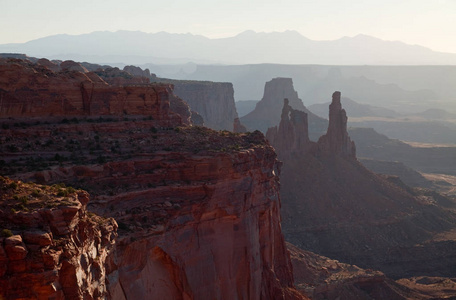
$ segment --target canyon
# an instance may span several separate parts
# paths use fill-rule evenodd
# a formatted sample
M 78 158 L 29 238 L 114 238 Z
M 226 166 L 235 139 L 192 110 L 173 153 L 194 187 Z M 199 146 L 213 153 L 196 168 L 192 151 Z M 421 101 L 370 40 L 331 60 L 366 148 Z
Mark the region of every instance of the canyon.
M 456 242 L 452 234 L 456 225 L 455 203 L 450 199 L 426 190 L 413 189 L 405 185 L 396 177 L 381 176 L 371 172 L 358 162 L 354 144 L 348 135 L 346 114 L 340 104 L 340 92 L 335 92 L 330 106 L 328 131 L 317 142 L 307 141 L 306 135 L 301 135 L 301 143 L 296 137 L 296 133 L 306 129 L 305 117 L 295 118 L 293 109 L 288 107 L 288 101 L 285 99 L 281 122 L 278 127 L 269 129 L 266 136 L 278 153 L 279 158 L 283 161 L 281 176 L 281 187 L 283 223 L 283 230 L 287 240 L 302 249 L 321 254 L 346 263 L 355 264 L 363 268 L 378 270 L 395 279 L 419 275 L 453 277 L 454 256 L 451 250 Z M 297 148 L 290 145 L 302 145 Z
M 107 299 L 337 299 L 431 299 L 455 295 L 452 266 L 456 217 L 454 200 L 428 190 L 411 188 L 395 176 L 377 175 L 366 169 L 356 158 L 369 144 L 356 147 L 347 128 L 347 116 L 340 102 L 341 92 L 334 92 L 328 121 L 310 113 L 298 97 L 290 78 L 276 78 L 266 83 L 263 99 L 251 114 L 239 119 L 234 105 L 233 86 L 228 83 L 181 81 L 159 78 L 147 71 L 130 65 L 122 69 L 70 61 L 31 60 L 19 58 L 0 58 L 0 176 L 0 201 L 0 295 L 4 298 Z M 259 126 L 266 134 L 246 131 Z M 424 185 L 423 178 L 407 175 Z M 224 130 L 216 131 L 196 124 Z
M 308 299 L 295 289 L 290 259 L 281 230 L 279 183 L 280 164 L 273 149 L 259 132 L 238 134 L 189 125 L 189 114 L 174 112 L 172 86 L 163 83 L 141 84 L 126 80 L 122 72 L 108 80 L 106 73 L 87 71 L 68 63 L 74 70 L 53 71 L 42 65 L 16 59 L 1 59 L 1 117 L 0 162 L 2 175 L 11 177 L 2 179 L 7 187 L 19 185 L 21 193 L 13 189 L 2 196 L 2 213 L 10 220 L 29 214 L 35 218 L 43 214 L 64 215 L 50 220 L 51 233 L 36 223 L 15 225 L 11 222 L 2 223 L 3 228 L 10 231 L 12 236 L 0 240 L 9 260 L 15 259 L 9 247 L 14 244 L 20 254 L 17 265 L 40 264 L 33 251 L 51 251 L 61 243 L 71 248 L 66 256 L 45 268 L 55 273 L 46 283 L 47 295 L 70 299 L 77 293 L 85 298 L 144 299 L 150 296 L 167 299 Z M 34 287 L 43 275 L 42 268 L 14 268 L 15 263 L 9 263 L 12 267 L 2 273 L 0 294 L 7 299 L 16 297 L 20 292 L 9 288 L 21 275 L 30 278 L 19 287 L 31 300 L 40 296 Z M 26 184 L 35 190 L 48 190 L 57 185 L 86 196 L 81 205 L 74 208 L 72 192 L 61 198 L 56 190 L 50 197 L 56 208 L 40 208 L 31 191 L 21 190 Z M 111 223 L 109 244 L 97 245 L 100 230 L 104 239 L 108 235 L 96 227 L 89 236 L 77 236 L 70 230 L 76 227 L 78 235 L 91 233 L 79 223 L 90 217 Z M 63 226 L 58 242 L 48 239 L 45 249 L 27 245 L 27 231 L 39 231 L 57 237 L 52 226 Z M 100 268 L 85 275 L 79 270 L 88 266 Z M 91 259 L 98 258 L 93 247 L 104 257 L 97 264 Z M 21 206 L 11 201 L 27 197 Z M 67 268 L 67 260 L 76 264 Z M 71 282 L 74 271 L 78 280 Z M 90 192 L 90 198 L 81 188 Z M 21 236 L 26 242 L 21 245 Z

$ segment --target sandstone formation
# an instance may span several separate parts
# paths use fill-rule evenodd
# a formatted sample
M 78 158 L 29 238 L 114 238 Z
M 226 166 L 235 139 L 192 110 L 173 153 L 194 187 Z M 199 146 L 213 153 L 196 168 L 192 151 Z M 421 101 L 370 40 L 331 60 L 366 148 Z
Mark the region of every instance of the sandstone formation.
M 168 82 L 174 85 L 174 93 L 188 103 L 191 109 L 203 117 L 205 126 L 218 130 L 233 130 L 233 120 L 238 117 L 234 101 L 234 92 L 232 83 L 227 83 L 200 81 L 182 81 L 166 80 L 163 82 Z
M 245 116 L 241 118 L 242 123 L 250 130 L 254 130 L 256 129 L 265 132 L 271 127 L 277 126 L 281 120 L 280 110 L 281 111 L 284 97 L 288 99 L 290 106 L 297 110 L 305 112 L 308 117 L 308 126 L 310 130 L 308 133 L 310 139 L 316 141 L 325 132 L 327 125 L 327 121 L 324 119 L 317 116 L 308 110 L 303 104 L 302 100 L 298 98 L 298 95 L 293 86 L 293 82 L 291 78 L 275 78 L 265 84 L 264 93 L 263 98 L 256 105 L 255 109 Z
M 269 128 L 266 134 L 266 137 L 280 155 L 281 160 L 285 157 L 289 158 L 291 154 L 303 154 L 308 151 L 311 143 L 310 142 L 308 134 L 308 124 L 307 115 L 305 112 L 293 109 L 289 104 L 289 100 L 285 97 L 281 116 L 281 120 L 278 127 L 277 126 Z
M 345 110 L 342 107 L 340 100 L 341 92 L 335 91 L 332 96 L 332 101 L 329 107 L 329 123 L 327 133 L 318 139 L 319 150 L 326 155 L 339 155 L 351 158 L 356 160 L 356 150 L 354 142 L 351 141 L 347 131 L 347 118 Z
M 150 78 L 151 76 L 150 70 L 148 69 L 143 70 L 139 67 L 130 65 L 129 66 L 125 66 L 123 69 L 123 71 L 127 72 L 136 77 L 143 77 Z
M 60 64 L 58 64 L 54 62 L 47 60 L 49 59 L 44 58 L 37 60 L 37 64 L 41 65 L 49 69 L 54 72 L 57 72 L 61 70 Z
M 64 71 L 76 71 L 84 73 L 88 73 L 88 70 L 80 64 L 71 60 L 66 60 L 68 61 L 63 61 L 60 65 L 61 70 Z
M 93 72 L 99 76 L 109 84 L 114 86 L 135 85 L 148 85 L 150 82 L 150 78 L 142 76 L 136 76 L 124 70 L 120 70 L 120 69 L 116 67 L 112 68 L 113 67 L 106 67 L 108 68 L 98 69 Z
M 16 179 L 49 184 L 60 183 L 86 189 L 92 194 L 89 210 L 105 217 L 114 217 L 119 226 L 115 247 L 99 271 L 107 279 L 105 289 L 111 299 L 212 299 L 307 299 L 294 289 L 291 263 L 284 241 L 280 226 L 279 164 L 274 151 L 260 132 L 237 134 L 227 131 L 217 132 L 207 128 L 194 126 L 183 126 L 182 116 L 177 114 L 170 105 L 172 96 L 170 85 L 156 84 L 145 86 L 111 86 L 100 80 L 105 95 L 102 99 L 109 99 L 120 90 L 130 90 L 133 97 L 142 91 L 157 90 L 161 92 L 151 107 L 162 108 L 150 111 L 144 101 L 124 105 L 137 109 L 137 114 L 103 114 L 107 106 L 93 108 L 88 115 L 70 114 L 63 108 L 61 117 L 49 117 L 48 113 L 38 110 L 8 115 L 12 110 L 2 109 L 2 132 L 0 148 L 0 173 Z M 23 62 L 9 61 L 19 71 L 15 78 L 25 78 L 33 73 L 37 81 L 48 83 L 49 78 L 74 82 L 63 74 L 57 74 Z M 27 101 L 2 85 L 3 95 L 29 105 Z M 73 90 L 70 85 L 67 93 L 56 95 L 56 101 L 67 97 L 70 105 Z M 41 90 L 33 97 L 47 99 L 50 90 Z M 89 73 L 69 72 L 72 77 L 86 78 Z M 79 260 L 78 268 L 85 268 L 79 256 L 68 254 L 68 260 L 76 256 Z M 74 240 L 85 243 L 82 237 Z M 118 102 L 102 102 L 113 105 Z
M 233 132 L 236 133 L 243 133 L 247 132 L 247 131 L 246 127 L 242 125 L 239 118 L 235 118 L 233 124 Z
M 171 94 L 172 86 L 163 84 L 151 84 L 139 86 L 122 86 L 114 87 L 109 85 L 94 73 L 83 73 L 76 71 L 63 71 L 59 73 L 55 73 L 44 67 L 20 60 L 8 59 L 0 59 L 0 75 L 0 117 L 25 117 L 82 116 L 96 116 L 146 115 L 156 120 L 160 120 L 163 126 L 174 126 L 182 124 L 182 117 L 169 109 L 170 103 L 167 96 Z
M 277 151 L 279 156 L 283 161 L 281 176 L 281 194 L 283 202 L 283 228 L 286 239 L 301 248 L 365 268 L 377 269 L 394 278 L 423 275 L 432 276 L 454 276 L 454 271 L 450 266 L 454 264 L 454 258 L 450 249 L 456 245 L 456 240 L 450 232 L 456 228 L 455 204 L 452 200 L 425 190 L 414 190 L 395 178 L 377 175 L 369 171 L 356 160 L 353 143 L 349 139 L 346 129 L 346 118 L 344 112 L 338 104 L 338 94 L 334 94 L 327 134 L 319 139 L 318 143 L 310 142 L 293 151 L 288 150 L 295 145 L 297 126 L 290 122 L 285 117 L 279 128 L 270 130 L 271 144 Z M 283 111 L 289 111 L 286 101 Z M 435 238 L 443 235 L 442 239 Z
M 106 219 L 87 213 L 86 206 L 89 197 L 86 192 L 69 189 L 63 186 L 45 186 L 14 181 L 0 176 L 0 187 L 3 192 L 0 197 L 0 226 L 1 230 L 0 245 L 0 299 L 104 299 L 109 296 L 107 274 L 110 266 L 109 257 L 114 249 L 117 225 L 113 219 Z

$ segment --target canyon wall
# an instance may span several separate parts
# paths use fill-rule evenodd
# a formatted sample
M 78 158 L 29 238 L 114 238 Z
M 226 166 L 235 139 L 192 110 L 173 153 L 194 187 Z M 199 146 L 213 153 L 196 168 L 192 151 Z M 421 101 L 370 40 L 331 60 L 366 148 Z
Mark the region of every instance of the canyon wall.
M 113 219 L 99 217 L 87 212 L 86 207 L 90 195 L 83 191 L 77 191 L 61 186 L 46 186 L 14 181 L 0 176 L 0 187 L 3 192 L 0 199 L 0 228 L 2 228 L 0 240 L 0 299 L 104 299 L 109 296 L 107 273 L 116 271 L 110 269 L 109 255 L 114 251 L 117 225 Z
M 177 81 L 170 81 L 174 86 L 174 93 L 188 103 L 191 109 L 203 117 L 204 123 L 207 127 L 218 130 L 233 130 L 233 120 L 238 117 L 235 106 L 233 85 L 231 83 L 227 83 L 200 81 Z
M 17 117 L 90 116 L 114 115 L 118 116 L 129 115 L 145 115 L 161 121 L 164 126 L 173 126 L 189 122 L 170 110 L 170 103 L 167 94 L 171 94 L 172 86 L 164 84 L 148 84 L 140 85 L 112 86 L 108 84 L 96 74 L 91 72 L 84 73 L 77 71 L 64 70 L 56 73 L 43 66 L 21 60 L 7 59 L 0 59 L 0 66 L 0 117 Z
M 113 299 L 144 299 L 152 297 L 164 299 L 306 299 L 294 289 L 291 262 L 285 246 L 280 224 L 279 165 L 274 151 L 259 132 L 236 134 L 228 131 L 217 132 L 207 128 L 194 126 L 179 126 L 183 122 L 174 122 L 173 116 L 178 116 L 168 106 L 172 97 L 170 89 L 164 88 L 162 96 L 157 98 L 157 106 L 168 108 L 155 111 L 160 116 L 150 115 L 146 109 L 140 116 L 127 115 L 117 118 L 101 115 L 96 117 L 92 113 L 104 110 L 92 110 L 90 116 L 76 116 L 70 113 L 67 118 L 51 118 L 32 110 L 34 118 L 30 120 L 13 115 L 2 115 L 2 132 L 0 147 L 0 161 L 1 173 L 17 180 L 38 182 L 42 184 L 62 183 L 90 191 L 89 211 L 107 218 L 114 217 L 119 227 L 114 249 L 100 267 L 106 279 L 106 297 Z M 112 90 L 129 88 L 101 83 Z M 47 77 L 42 72 L 35 76 L 47 83 Z M 12 90 L 7 95 L 22 100 Z M 86 268 L 80 259 L 77 270 Z M 68 260 L 80 257 L 69 253 Z M 60 73 L 49 73 L 53 76 L 66 77 Z M 89 74 L 77 72 L 77 77 Z M 74 91 L 69 87 L 68 95 Z M 111 105 L 118 105 L 114 99 Z M 133 87 L 139 89 L 152 87 Z

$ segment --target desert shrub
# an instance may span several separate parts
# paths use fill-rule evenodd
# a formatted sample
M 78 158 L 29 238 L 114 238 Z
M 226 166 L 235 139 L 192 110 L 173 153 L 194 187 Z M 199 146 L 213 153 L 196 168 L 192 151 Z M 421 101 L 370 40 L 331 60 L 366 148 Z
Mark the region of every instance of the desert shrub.
M 61 197 L 65 197 L 68 196 L 69 193 L 68 192 L 66 189 L 61 189 L 57 192 L 57 196 Z
M 7 229 L 3 229 L 1 232 L 1 236 L 4 237 L 10 237 L 14 234 L 10 231 L 12 230 Z
M 37 198 L 41 196 L 41 193 L 37 190 L 33 190 L 31 194 L 33 197 Z
M 18 198 L 20 199 L 19 200 L 24 207 L 28 204 L 28 200 L 27 196 L 22 196 Z

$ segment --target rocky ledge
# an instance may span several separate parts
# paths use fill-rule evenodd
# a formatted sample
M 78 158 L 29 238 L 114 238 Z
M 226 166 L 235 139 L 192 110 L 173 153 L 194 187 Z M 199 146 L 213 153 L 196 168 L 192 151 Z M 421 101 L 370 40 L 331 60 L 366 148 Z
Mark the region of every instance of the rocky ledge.
M 114 248 L 117 228 L 116 222 L 110 218 L 103 218 L 87 212 L 86 207 L 89 197 L 86 192 L 65 187 L 64 185 L 47 186 L 11 180 L 0 176 L 0 230 L 0 298 L 5 299 L 102 299 L 108 295 L 107 271 L 109 267 L 108 257 Z

